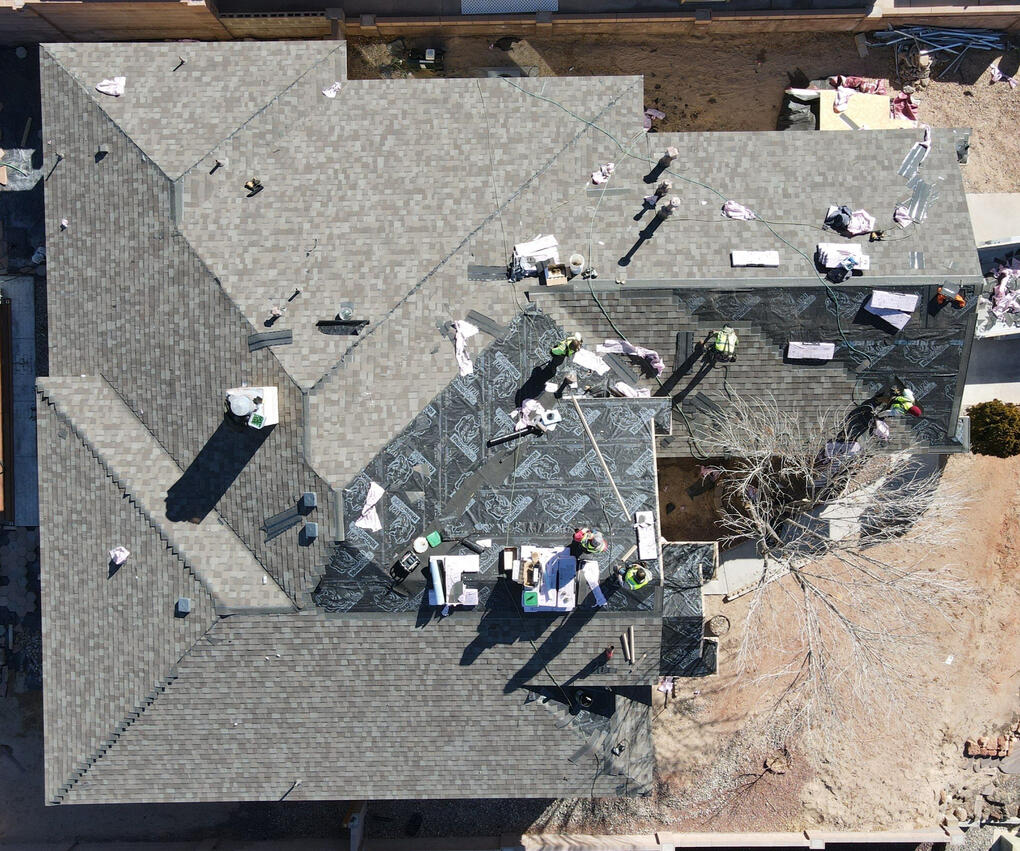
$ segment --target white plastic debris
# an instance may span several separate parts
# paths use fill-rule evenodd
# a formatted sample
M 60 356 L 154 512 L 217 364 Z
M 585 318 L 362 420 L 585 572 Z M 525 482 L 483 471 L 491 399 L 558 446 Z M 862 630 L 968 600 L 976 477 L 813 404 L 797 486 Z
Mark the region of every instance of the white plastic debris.
M 519 431 L 536 424 L 542 422 L 542 418 L 545 413 L 545 408 L 541 403 L 534 399 L 525 399 L 518 410 L 513 412 L 511 416 L 517 420 L 515 430 Z
M 815 257 L 824 269 L 834 269 L 850 256 L 855 260 L 855 268 L 867 271 L 870 267 L 870 257 L 864 254 L 861 246 L 855 243 L 817 243 Z
M 478 334 L 479 330 L 476 326 L 465 320 L 458 320 L 454 322 L 455 336 L 455 354 L 458 364 L 460 376 L 465 376 L 473 373 L 473 365 L 472 360 L 466 349 L 466 340 Z
M 377 508 L 375 507 L 385 492 L 382 486 L 372 480 L 369 487 L 361 514 L 355 522 L 356 526 L 373 532 L 380 531 L 382 527 Z
M 593 560 L 585 560 L 581 562 L 581 572 L 588 585 L 591 592 L 595 599 L 596 607 L 601 607 L 605 605 L 607 601 L 600 587 L 600 570 L 598 562 Z
M 643 398 L 650 397 L 650 388 L 636 388 L 621 380 L 612 386 L 612 391 L 622 397 L 631 398 Z
M 130 554 L 129 550 L 122 546 L 117 546 L 109 551 L 110 561 L 115 565 L 119 566 L 125 563 Z
M 731 267 L 765 267 L 774 268 L 780 265 L 779 251 L 774 250 L 732 250 L 731 255 Z
M 749 221 L 757 218 L 755 213 L 745 206 L 737 202 L 728 199 L 722 206 L 722 214 L 728 218 Z
M 1017 89 L 1017 80 L 1013 77 L 1004 73 L 993 63 L 989 68 L 992 83 L 997 82 L 1004 81 L 1008 83 L 1011 89 Z
M 895 328 L 901 330 L 909 321 L 920 297 L 916 294 L 899 293 L 879 290 L 874 290 L 865 305 L 865 310 L 882 319 Z
M 96 90 L 109 96 L 118 97 L 123 95 L 125 91 L 126 77 L 122 76 L 116 76 L 111 79 L 105 79 L 96 85 Z
M 660 110 L 653 108 L 649 108 L 644 111 L 643 122 L 643 126 L 645 130 L 651 130 L 653 120 L 660 120 L 665 119 L 666 115 Z
M 341 81 L 336 81 L 322 90 L 322 94 L 328 98 L 333 99 L 339 94 L 342 88 L 342 84 Z
M 596 346 L 596 351 L 600 354 L 609 353 L 624 354 L 639 357 L 645 360 L 658 376 L 664 371 L 664 363 L 656 351 L 632 344 L 628 341 L 623 340 L 607 339 L 604 343 Z
M 599 185 L 606 183 L 615 171 L 615 163 L 609 162 L 600 166 L 598 170 L 592 172 L 591 179 L 594 184 Z
M 603 359 L 593 352 L 582 348 L 573 356 L 573 362 L 579 366 L 592 371 L 600 376 L 606 373 L 610 370 L 609 366 Z
M 828 361 L 834 358 L 835 344 L 826 342 L 800 342 L 790 341 L 788 344 L 787 356 L 791 359 L 804 359 Z
M 539 263 L 559 264 L 558 242 L 553 235 L 544 236 L 540 235 L 527 242 L 514 245 L 513 261 L 515 270 L 522 275 L 537 275 Z

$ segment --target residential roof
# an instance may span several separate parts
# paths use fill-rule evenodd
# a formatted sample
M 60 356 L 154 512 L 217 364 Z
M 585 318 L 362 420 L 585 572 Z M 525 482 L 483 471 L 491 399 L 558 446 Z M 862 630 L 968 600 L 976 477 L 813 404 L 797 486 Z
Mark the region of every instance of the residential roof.
M 493 448 L 486 441 L 513 430 L 512 409 L 575 366 L 549 363 L 549 346 L 567 330 L 581 329 L 589 342 L 618 335 L 663 352 L 668 378 L 676 367 L 677 331 L 698 335 L 730 319 L 741 331 L 741 359 L 723 376 L 711 373 L 683 412 L 696 429 L 732 387 L 750 395 L 765 386 L 786 405 L 847 403 L 894 368 L 925 389 L 928 425 L 915 424 L 935 448 L 951 448 L 973 312 L 925 312 L 895 336 L 854 319 L 871 284 L 930 295 L 938 283 L 979 281 L 951 131 L 937 131 L 922 173 L 940 188 L 927 222 L 899 239 L 868 245 L 873 270 L 847 287 L 827 288 L 807 263 L 829 202 L 864 206 L 885 222 L 909 190 L 896 170 L 918 133 L 852 134 L 644 134 L 641 78 L 347 81 L 343 43 L 281 43 L 48 45 L 40 53 L 45 135 L 50 374 L 39 386 L 47 716 L 47 798 L 52 802 L 644 794 L 651 785 L 650 686 L 659 675 L 700 675 L 713 669 L 701 638 L 701 582 L 712 573 L 712 547 L 681 543 L 663 548 L 660 583 L 629 593 L 610 577 L 634 544 L 633 511 L 657 511 L 656 454 L 691 452 L 668 398 L 607 399 L 607 380 L 660 389 L 624 359 L 610 357 L 609 377 L 576 368 L 582 399 L 559 399 L 557 430 Z M 524 614 L 494 570 L 501 546 L 564 543 L 575 525 L 599 526 L 611 540 L 600 566 L 604 609 L 586 589 L 569 617 Z M 435 621 L 420 571 L 396 585 L 390 570 L 415 537 L 442 530 L 441 554 L 462 534 L 494 541 L 480 558 L 478 610 Z M 601 277 L 555 289 L 505 281 L 511 247 L 540 233 L 555 233 L 565 255 L 580 251 Z M 278 387 L 280 423 L 269 431 L 239 434 L 223 422 L 224 391 L 241 385 Z M 645 175 L 667 144 L 681 151 L 670 170 L 682 205 L 675 218 L 641 239 Z M 825 366 L 792 366 L 781 352 L 793 334 L 837 342 L 837 359 Z M 732 269 L 731 248 L 779 248 L 780 269 Z M 467 342 L 475 372 L 459 376 L 451 322 L 463 318 L 482 329 Z M 384 487 L 377 533 L 355 525 L 372 480 Z M 718 207 L 730 196 L 769 216 L 770 225 L 722 220 Z M 639 657 L 632 666 L 600 655 L 632 625 Z M 580 684 L 599 696 L 592 713 L 569 714 L 570 690 Z M 349 311 L 368 324 L 356 334 L 321 324 Z M 607 190 L 590 186 L 590 171 L 609 160 L 617 166 Z M 119 99 L 97 93 L 95 84 L 112 75 L 127 78 Z M 133 552 L 125 567 L 110 573 L 108 551 L 120 543 Z M 87 596 L 61 593 L 73 564 Z M 190 615 L 173 617 L 180 595 L 196 601 Z M 410 694 L 415 723 L 392 707 Z M 296 502 L 310 491 L 317 507 L 302 516 Z M 256 176 L 265 189 L 249 195 L 242 185 Z M 288 339 L 259 348 L 266 331 Z

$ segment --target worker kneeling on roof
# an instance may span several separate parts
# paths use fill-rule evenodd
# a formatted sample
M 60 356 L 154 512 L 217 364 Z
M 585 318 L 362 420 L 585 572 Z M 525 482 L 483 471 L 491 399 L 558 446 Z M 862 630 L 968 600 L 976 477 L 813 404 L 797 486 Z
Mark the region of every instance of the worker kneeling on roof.
M 738 337 L 732 326 L 724 325 L 722 329 L 710 333 L 706 339 L 705 344 L 710 356 L 714 361 L 723 362 L 734 362 L 736 358 L 736 349 L 738 341 Z
M 622 587 L 626 589 L 635 591 L 647 585 L 651 580 L 652 576 L 650 570 L 639 564 L 633 564 L 625 569 L 621 567 L 618 571 L 619 580 Z
M 573 333 L 556 343 L 550 350 L 550 354 L 555 357 L 570 357 L 580 350 L 583 344 L 583 339 L 580 334 Z
M 910 415 L 916 417 L 922 416 L 922 409 L 916 403 L 913 391 L 908 388 L 903 388 L 900 392 L 891 399 L 889 406 L 890 413 L 894 415 Z
M 600 531 L 586 528 L 577 528 L 573 536 L 573 541 L 580 547 L 583 552 L 593 554 L 602 553 L 608 551 L 608 544 Z

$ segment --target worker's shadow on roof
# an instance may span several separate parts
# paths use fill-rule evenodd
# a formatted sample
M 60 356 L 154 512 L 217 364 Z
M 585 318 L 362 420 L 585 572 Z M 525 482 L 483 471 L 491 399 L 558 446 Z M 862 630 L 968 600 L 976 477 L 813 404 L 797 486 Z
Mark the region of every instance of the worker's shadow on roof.
M 652 238 L 664 221 L 663 217 L 656 215 L 639 233 L 637 239 L 625 255 L 618 260 L 618 265 L 622 267 L 628 266 L 636 253 L 646 241 Z
M 546 668 L 550 663 L 566 649 L 581 630 L 602 610 L 598 607 L 575 609 L 554 629 L 547 635 L 531 656 L 510 678 L 504 686 L 504 693 L 510 693 L 523 687 Z M 605 661 L 601 656 L 590 660 L 567 681 L 571 682 L 589 675 L 602 666 Z M 618 586 L 611 584 L 605 584 L 602 589 L 607 599 L 620 590 Z
M 181 477 L 168 491 L 166 499 L 166 517 L 173 522 L 184 521 L 199 524 L 211 512 L 272 432 L 273 426 L 258 430 L 250 428 L 238 430 L 223 420 Z

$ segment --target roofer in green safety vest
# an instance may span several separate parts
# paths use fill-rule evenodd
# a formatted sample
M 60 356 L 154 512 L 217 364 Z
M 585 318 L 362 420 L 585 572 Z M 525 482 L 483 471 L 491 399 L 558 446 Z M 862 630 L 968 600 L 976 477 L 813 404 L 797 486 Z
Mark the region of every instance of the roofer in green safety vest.
M 732 362 L 736 360 L 736 349 L 738 341 L 737 334 L 731 326 L 725 324 L 722 329 L 710 333 L 706 339 L 705 345 L 712 360 L 716 362 Z
M 903 388 L 898 395 L 893 396 L 889 404 L 890 412 L 896 415 L 909 415 L 919 417 L 922 415 L 922 409 L 916 403 L 914 393 L 908 388 Z
M 580 350 L 583 344 L 583 340 L 580 334 L 573 333 L 556 343 L 550 350 L 550 354 L 555 357 L 570 357 Z
M 618 571 L 619 580 L 622 587 L 626 589 L 635 591 L 647 585 L 651 580 L 652 576 L 650 570 L 639 564 L 633 564 L 625 568 L 621 567 Z
M 601 532 L 584 527 L 575 530 L 573 537 L 573 541 L 577 544 L 584 553 L 595 554 L 606 552 L 608 549 L 608 544 Z

